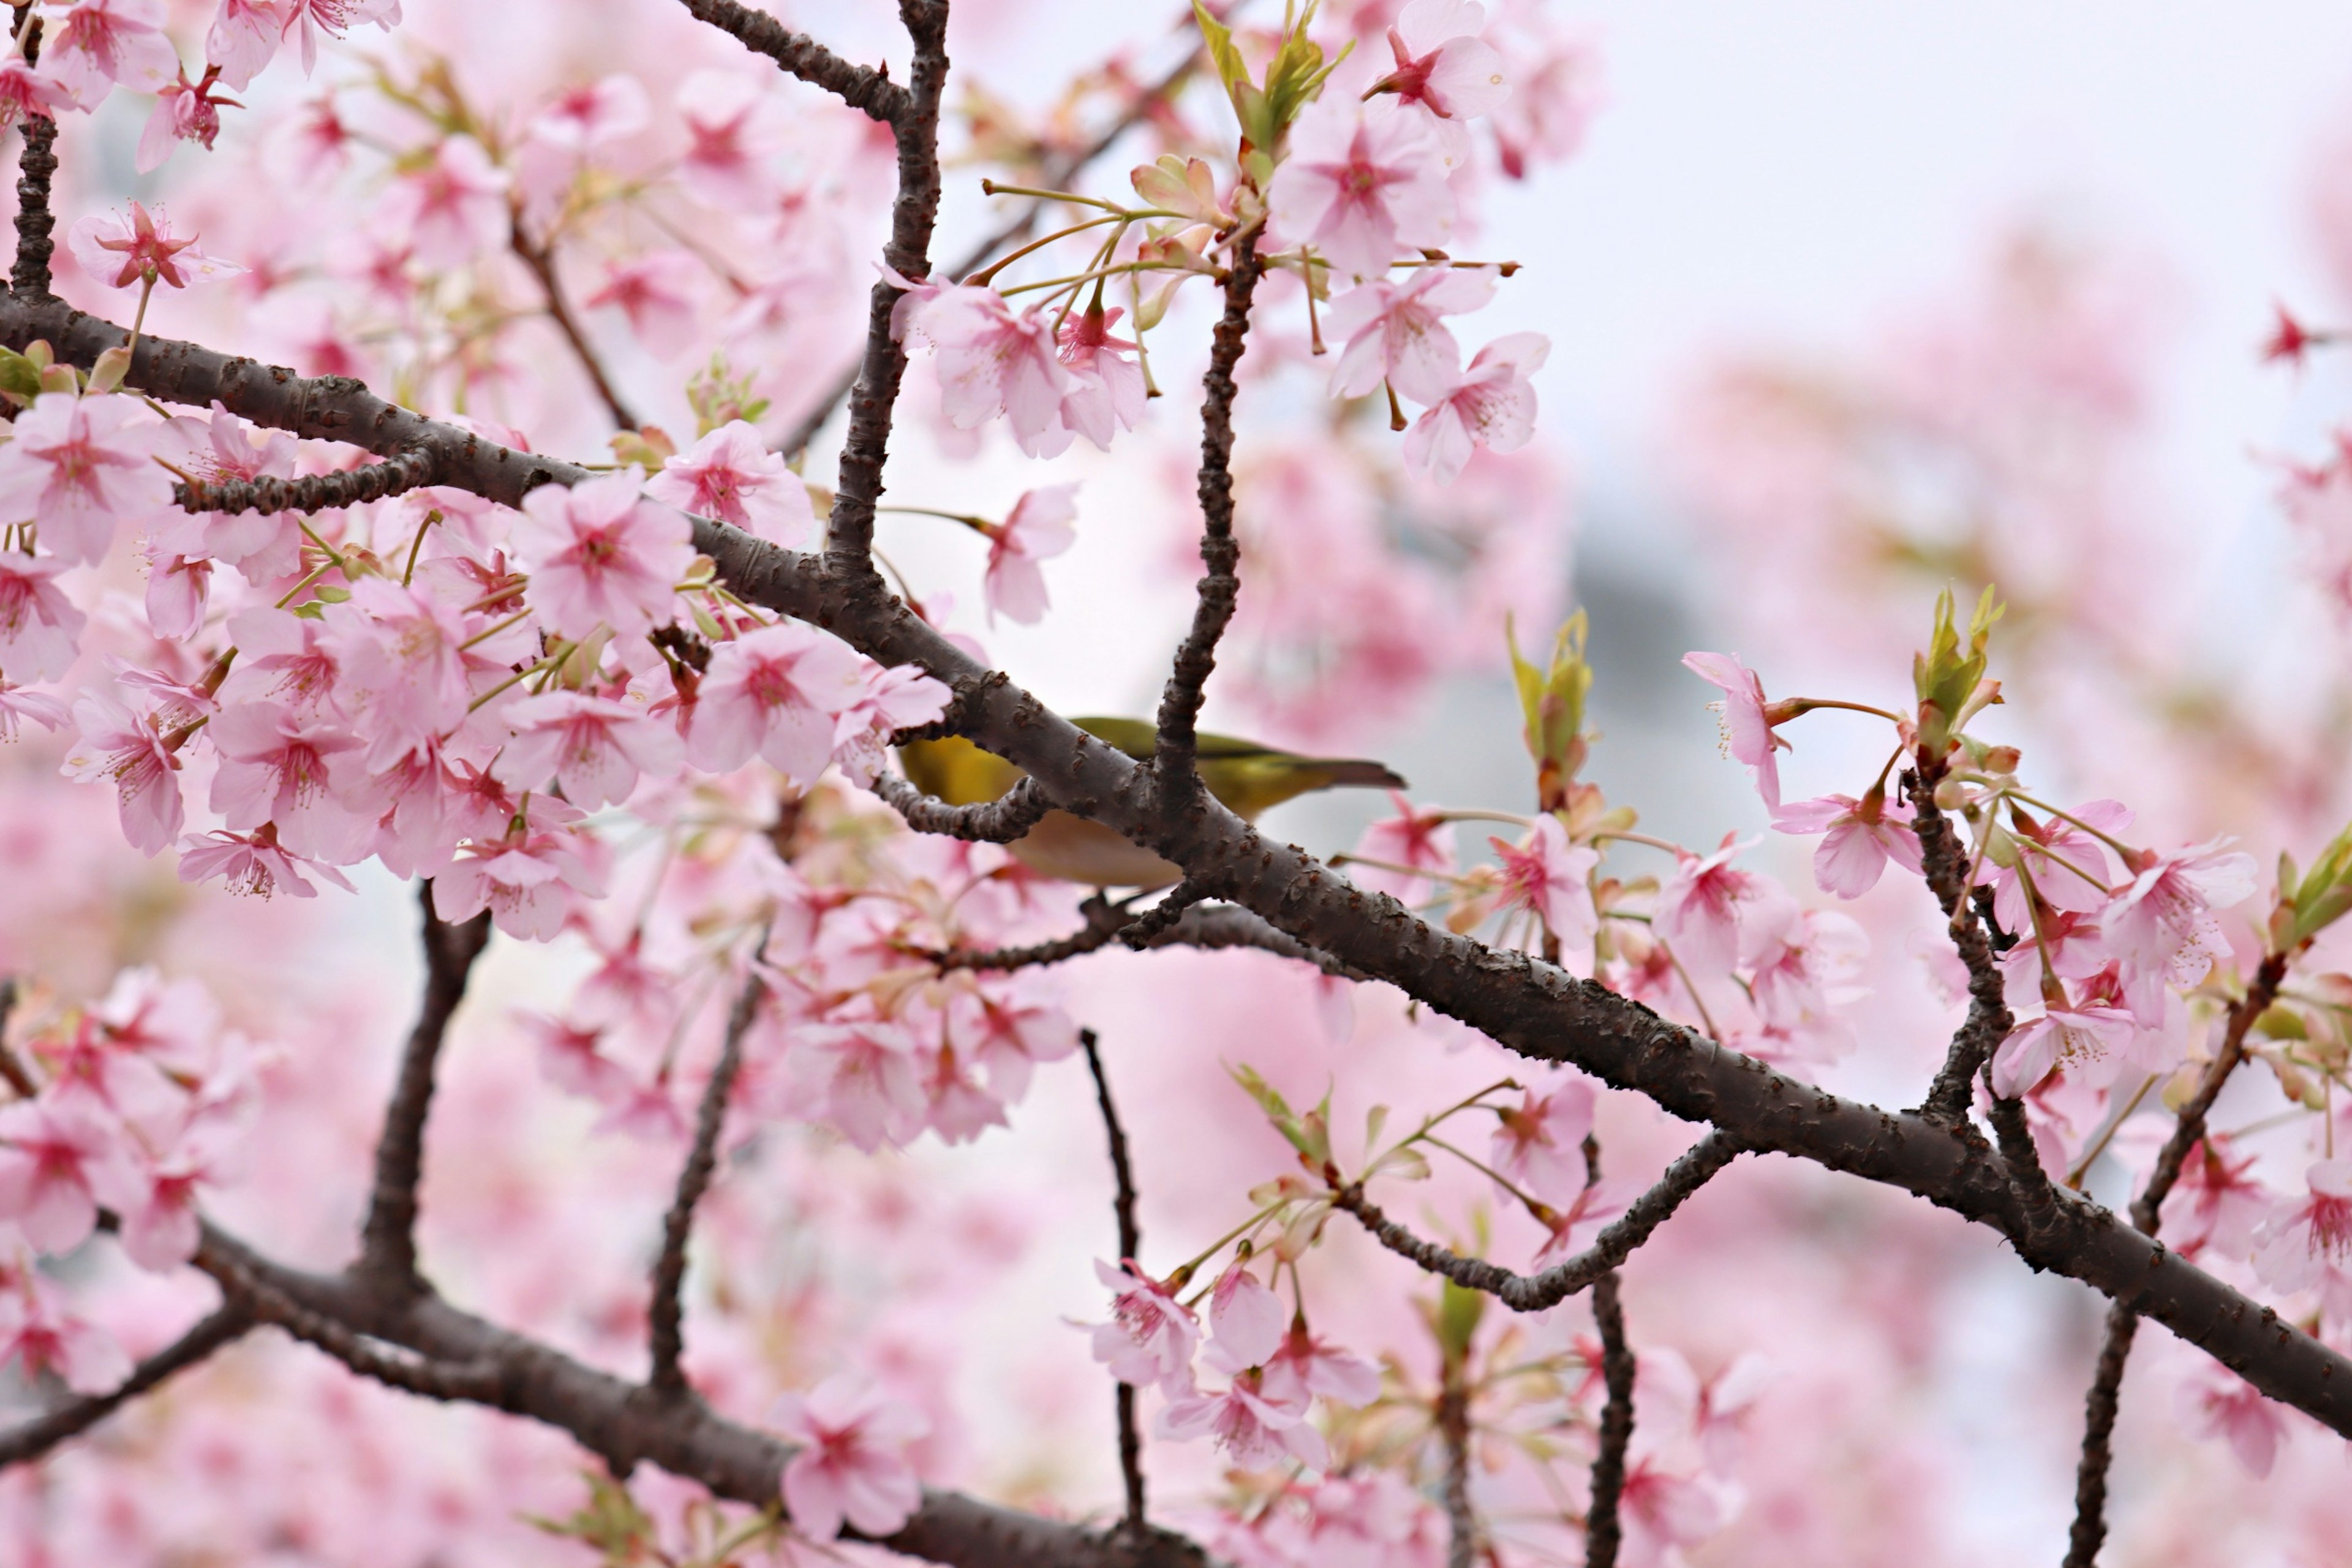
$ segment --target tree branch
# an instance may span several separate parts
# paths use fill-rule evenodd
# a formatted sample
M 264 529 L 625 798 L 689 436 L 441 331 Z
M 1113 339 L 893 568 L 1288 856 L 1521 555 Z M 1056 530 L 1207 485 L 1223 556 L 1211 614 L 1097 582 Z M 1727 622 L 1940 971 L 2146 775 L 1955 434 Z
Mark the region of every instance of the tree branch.
M 850 425 L 839 463 L 836 493 L 827 526 L 825 556 L 828 567 L 866 599 L 889 598 L 869 560 L 875 511 L 884 489 L 883 474 L 896 402 L 906 364 L 906 351 L 892 331 L 892 316 L 903 291 L 887 279 L 877 279 L 870 291 L 868 329 L 862 365 L 852 397 Z M 948 0 L 900 0 L 900 15 L 914 44 L 912 78 L 907 101 L 891 118 L 897 147 L 898 186 L 885 261 L 901 278 L 920 281 L 929 275 L 929 250 L 940 201 L 941 178 L 938 145 L 940 106 L 949 68 L 945 46 Z
M 590 380 L 593 389 L 619 430 L 641 429 L 642 422 L 620 395 L 570 305 L 556 273 L 551 244 L 534 244 L 525 238 L 519 210 L 509 215 L 510 247 L 541 286 L 545 310 Z
M 917 831 L 953 837 L 963 840 L 1001 844 L 1013 842 L 1025 836 L 1053 808 L 1053 803 L 1033 779 L 1023 778 L 1004 795 L 992 801 L 954 806 L 927 795 L 907 779 L 885 773 L 876 778 L 873 791 L 893 807 Z
M 268 515 L 286 510 L 311 511 L 350 506 L 404 492 L 434 483 L 438 457 L 430 449 L 419 448 L 380 462 L 341 471 L 290 479 L 269 477 L 210 483 L 182 481 L 174 485 L 174 500 L 184 510 L 231 513 L 252 511 Z
M 1461 1367 L 1449 1357 L 1443 1370 L 1441 1384 L 1433 1413 L 1433 1423 L 1440 1438 L 1444 1463 L 1440 1485 L 1441 1498 L 1448 1526 L 1447 1568 L 1475 1568 L 1479 1537 L 1478 1521 L 1469 1495 L 1471 1428 L 1468 1391 L 1462 1381 Z
M 29 113 L 23 121 L 17 190 L 19 209 L 15 221 L 18 237 L 12 272 L 12 286 L 16 294 L 31 301 L 53 301 L 51 263 L 55 247 L 51 237 L 55 221 L 48 204 L 58 163 L 55 149 L 58 128 L 52 116 Z M 43 21 L 37 16 L 27 23 L 23 50 L 27 67 L 38 63 Z
M 59 1444 L 94 1426 L 125 1404 L 210 1356 L 213 1352 L 243 1336 L 254 1324 L 250 1312 L 230 1300 L 199 1321 L 174 1342 L 142 1360 L 121 1386 L 106 1394 L 75 1399 L 0 1435 L 0 1468 L 37 1459 Z
M 1708 1133 L 1671 1165 L 1657 1183 L 1631 1204 L 1625 1213 L 1601 1232 L 1588 1250 L 1538 1274 L 1523 1276 L 1482 1259 L 1465 1258 L 1421 1238 L 1390 1218 L 1364 1193 L 1360 1184 L 1352 1184 L 1332 1195 L 1333 1205 L 1354 1215 L 1386 1247 L 1462 1287 L 1490 1294 L 1521 1313 L 1543 1310 L 1600 1282 L 1635 1251 L 1689 1196 L 1742 1152 L 1738 1142 L 1719 1131 Z
M 1137 1215 L 1137 1198 L 1126 1135 L 1118 1116 L 1098 1049 L 1098 1037 L 1090 1027 L 1079 1031 L 1080 1043 L 1097 1088 L 1097 1100 L 1104 1122 L 1115 1181 L 1114 1210 L 1118 1236 L 1118 1257 L 1124 1260 L 1134 1260 L 1140 1253 L 1140 1236 Z M 1117 1427 L 1125 1498 L 1124 1528 L 1132 1534 L 1146 1526 L 1146 1496 L 1134 1387 L 1115 1379 Z
M 768 57 L 787 73 L 827 90 L 876 121 L 888 124 L 899 119 L 908 110 L 908 94 L 887 79 L 887 68 L 866 68 L 845 61 L 808 37 L 790 31 L 774 17 L 728 0 L 680 0 L 691 16 L 737 38 L 750 51 Z
M 741 1043 L 766 990 L 756 973 L 745 982 L 728 1020 L 722 1050 L 701 1097 L 691 1149 L 677 1181 L 674 1200 L 665 1220 L 663 1242 L 652 1276 L 649 1314 L 650 1386 L 660 1394 L 677 1394 L 688 1387 L 678 1363 L 683 1347 L 681 1291 L 694 1212 L 712 1177 L 729 1101 L 741 1062 Z
M 1196 811 L 1206 794 L 1196 769 L 1197 722 L 1218 645 L 1237 602 L 1239 546 L 1234 537 L 1231 464 L 1236 369 L 1244 352 L 1252 300 L 1264 268 L 1256 249 L 1257 231 L 1252 227 L 1235 237 L 1223 313 L 1215 330 L 1210 364 L 1204 376 L 1202 450 L 1196 489 L 1204 524 L 1200 550 L 1205 570 L 1199 582 L 1193 621 L 1178 650 L 1160 703 L 1150 769 L 1158 810 L 1168 820 Z
M 1930 1121 L 1965 1124 L 1974 1079 L 2011 1028 L 2000 974 L 1988 936 L 1967 897 L 1968 867 L 1947 817 L 1935 800 L 1935 790 L 1946 773 L 1946 763 L 1921 749 L 1915 766 L 1902 779 L 1913 805 L 1925 878 L 1948 917 L 1948 932 L 1969 975 L 1969 1010 L 1918 1113 Z
M 1622 1541 L 1620 1508 L 1626 1472 L 1626 1458 L 1634 1422 L 1633 1398 L 1637 1362 L 1626 1341 L 1617 1274 L 1612 1269 L 1594 1283 L 1593 1311 L 1602 1351 L 1602 1368 L 1607 1397 L 1600 1426 L 1598 1448 L 1591 1469 L 1591 1497 L 1587 1511 L 1586 1568 L 1614 1568 Z
M 2120 1300 L 2112 1304 L 2106 1317 L 2101 1353 L 2085 1400 L 2084 1433 L 2078 1467 L 2075 1513 L 2063 1568 L 2092 1568 L 2106 1534 L 2105 1508 L 2108 1472 L 2112 1464 L 2112 1436 L 2119 1408 L 2120 1388 L 2137 1327 L 2137 1314 Z M 2254 1021 L 2274 1002 L 2291 962 L 2286 954 L 2273 952 L 2264 956 L 2243 997 L 2231 1008 L 2219 1050 L 2196 1094 L 2181 1108 L 2174 1130 L 2160 1151 L 2146 1184 L 2129 1211 L 2133 1224 L 2144 1235 L 2154 1237 L 2160 1228 L 2162 1207 L 2189 1155 L 2206 1133 L 2206 1118 L 2226 1082 L 2243 1058 L 2244 1040 Z
M 488 942 L 491 927 L 488 910 L 455 926 L 441 921 L 434 911 L 432 883 L 418 882 L 426 979 L 418 1017 L 411 1034 L 377 1147 L 373 1183 L 358 1269 L 394 1289 L 421 1289 L 414 1237 L 425 1128 L 434 1092 L 436 1063 L 451 1018 L 464 997 L 471 967 Z

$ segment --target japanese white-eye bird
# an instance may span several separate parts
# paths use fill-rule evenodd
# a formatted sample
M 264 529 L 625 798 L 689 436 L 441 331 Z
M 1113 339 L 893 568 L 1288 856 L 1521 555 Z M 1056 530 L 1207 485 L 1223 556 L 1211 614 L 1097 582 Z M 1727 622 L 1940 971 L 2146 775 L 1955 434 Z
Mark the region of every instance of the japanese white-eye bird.
M 1198 773 L 1211 795 L 1246 820 L 1300 795 L 1342 786 L 1404 788 L 1405 781 L 1378 761 L 1305 757 L 1245 740 L 1204 733 L 1198 736 Z M 1008 848 L 1023 863 L 1044 876 L 1099 887 L 1162 888 L 1181 879 L 1181 868 L 1102 825 L 1055 809 Z M 906 774 L 917 787 L 951 805 L 976 804 L 999 798 L 1025 774 L 1018 766 L 960 737 L 913 742 L 899 750 Z M 1157 730 L 1147 721 L 1096 717 L 1073 720 L 1078 727 L 1139 762 L 1151 758 L 1156 748 Z

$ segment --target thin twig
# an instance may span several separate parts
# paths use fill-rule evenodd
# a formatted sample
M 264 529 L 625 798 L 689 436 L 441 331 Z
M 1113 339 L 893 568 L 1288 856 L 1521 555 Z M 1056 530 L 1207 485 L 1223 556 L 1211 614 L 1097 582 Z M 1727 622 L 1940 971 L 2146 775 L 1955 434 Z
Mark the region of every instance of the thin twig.
M 174 485 L 174 500 L 184 510 L 230 513 L 251 511 L 268 515 L 288 510 L 313 511 L 350 506 L 394 495 L 434 483 L 439 458 L 429 448 L 418 448 L 381 462 L 334 472 L 295 479 L 264 478 L 213 483 L 181 482 Z
M 1633 1253 L 1688 1197 L 1742 1151 L 1738 1142 L 1718 1129 L 1708 1133 L 1670 1166 L 1658 1182 L 1631 1204 L 1623 1215 L 1600 1232 L 1590 1249 L 1539 1273 L 1525 1277 L 1481 1259 L 1465 1258 L 1417 1237 L 1391 1220 L 1365 1195 L 1360 1184 L 1342 1188 L 1332 1196 L 1333 1205 L 1356 1216 L 1383 1246 L 1458 1285 L 1492 1295 L 1516 1311 L 1540 1311 L 1596 1284 Z
M 740 1067 L 742 1040 L 766 992 L 762 980 L 754 973 L 744 984 L 728 1020 L 722 1049 L 701 1097 L 691 1149 L 678 1178 L 673 1203 L 666 1217 L 662 1247 L 653 1271 L 649 1311 L 650 1386 L 666 1395 L 680 1393 L 688 1386 L 679 1364 L 682 1349 L 682 1290 L 694 1211 L 711 1181 L 730 1098 Z
M 399 1288 L 419 1289 L 415 1237 L 425 1129 L 434 1092 L 436 1064 L 452 1016 L 463 1000 L 472 966 L 488 942 L 491 925 L 488 910 L 459 925 L 442 921 L 434 911 L 432 883 L 419 881 L 425 982 L 419 1015 L 409 1039 L 376 1151 L 373 1185 L 363 1233 L 359 1271 Z
M 843 59 L 806 36 L 792 32 L 772 16 L 728 0 L 681 0 L 687 10 L 696 18 L 733 36 L 750 50 L 768 57 L 786 72 L 825 89 L 877 121 L 891 122 L 906 110 L 907 91 L 887 80 L 887 67 L 866 68 Z
M 1134 918 L 1118 934 L 1123 945 L 1139 952 L 1153 945 L 1156 941 L 1174 929 L 1184 914 L 1208 896 L 1205 889 L 1189 881 L 1181 881 L 1153 905 Z
M 1929 757 L 1923 747 L 1915 768 L 1906 772 L 1903 781 L 1915 808 L 1915 825 L 1921 846 L 1923 872 L 1948 921 L 1948 931 L 1969 973 L 1969 1009 L 1918 1112 L 1929 1120 L 1957 1125 L 1965 1121 L 1974 1079 L 2012 1026 L 2003 994 L 2003 981 L 1988 935 L 1967 899 L 1967 866 L 1948 822 L 1933 797 L 1947 770 L 1944 759 Z
M 0 1435 L 0 1468 L 38 1458 L 58 1444 L 80 1434 L 132 1399 L 209 1357 L 215 1352 L 246 1334 L 255 1321 L 244 1308 L 232 1302 L 225 1304 L 190 1328 L 180 1339 L 140 1362 L 123 1384 L 108 1393 L 75 1399 Z
M 1054 806 L 1033 778 L 1022 777 L 1006 794 L 992 801 L 953 806 L 929 795 L 906 779 L 890 773 L 877 776 L 873 789 L 917 831 L 944 835 L 975 842 L 1009 843 L 1024 837 Z
M 1443 1368 L 1441 1386 L 1433 1412 L 1434 1425 L 1440 1437 L 1444 1462 L 1441 1484 L 1442 1501 L 1448 1523 L 1448 1568 L 1475 1568 L 1480 1531 L 1469 1492 L 1471 1428 L 1468 1391 L 1463 1380 L 1463 1367 L 1450 1356 Z
M 545 311 L 572 351 L 619 430 L 641 429 L 643 423 L 623 400 L 572 309 L 556 273 L 551 244 L 533 244 L 524 237 L 519 212 L 510 219 L 510 247 L 541 286 Z
M 52 237 L 55 220 L 48 203 L 58 163 L 54 150 L 58 129 L 52 116 L 35 111 L 22 121 L 22 146 L 19 158 L 18 210 L 16 219 L 17 242 L 12 272 L 12 287 L 18 295 L 36 300 L 52 300 L 51 262 L 55 247 Z M 28 67 L 37 63 L 44 23 L 37 16 L 26 24 L 23 55 Z
M 1612 1269 L 1596 1282 L 1593 1292 L 1594 1319 L 1602 1348 L 1602 1372 L 1608 1396 L 1600 1425 L 1598 1449 L 1591 1468 L 1591 1498 L 1587 1512 L 1586 1568 L 1613 1568 L 1622 1541 L 1620 1509 L 1634 1416 L 1633 1405 L 1637 1362 L 1627 1343 L 1617 1275 Z
M 1096 1085 L 1115 1178 L 1114 1205 L 1121 1260 L 1134 1260 L 1141 1250 L 1136 1192 L 1126 1135 L 1118 1119 L 1098 1049 L 1098 1037 L 1093 1029 L 1080 1029 L 1079 1040 Z M 1123 1527 L 1131 1533 L 1142 1531 L 1146 1523 L 1145 1481 L 1141 1467 L 1141 1445 L 1134 1387 L 1122 1381 L 1116 1381 L 1116 1413 L 1121 1469 L 1126 1502 Z

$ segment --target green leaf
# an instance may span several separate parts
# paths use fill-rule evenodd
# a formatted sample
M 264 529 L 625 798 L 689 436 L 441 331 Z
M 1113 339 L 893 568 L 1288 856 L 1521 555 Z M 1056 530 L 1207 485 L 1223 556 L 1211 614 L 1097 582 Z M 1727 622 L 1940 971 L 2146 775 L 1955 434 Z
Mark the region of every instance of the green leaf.
M 14 402 L 28 404 L 41 392 L 41 367 L 27 356 L 0 348 L 0 393 Z
M 1443 1354 L 1448 1365 L 1459 1366 L 1465 1363 L 1477 1329 L 1486 1308 L 1486 1298 L 1483 1293 L 1462 1287 L 1448 1279 L 1441 1282 L 1441 1299 L 1433 1327 Z
M 127 346 L 118 345 L 102 352 L 95 361 L 89 378 L 89 389 L 102 394 L 110 394 L 120 389 L 131 365 L 131 352 Z

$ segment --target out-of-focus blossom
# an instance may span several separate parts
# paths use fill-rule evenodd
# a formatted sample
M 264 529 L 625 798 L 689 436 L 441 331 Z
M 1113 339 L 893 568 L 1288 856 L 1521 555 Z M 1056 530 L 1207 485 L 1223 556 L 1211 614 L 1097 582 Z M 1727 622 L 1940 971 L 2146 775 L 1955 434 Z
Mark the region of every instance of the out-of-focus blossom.
M 54 120 L 58 110 L 72 105 L 72 96 L 59 81 L 28 65 L 21 55 L 12 54 L 0 64 L 0 123 L 14 125 L 34 118 Z
M 27 1264 L 19 1264 L 0 1291 L 0 1364 L 16 1362 L 28 1378 L 53 1373 L 70 1390 L 84 1394 L 104 1394 L 117 1388 L 131 1373 L 131 1358 L 112 1335 L 72 1311 L 58 1286 Z
M 649 123 L 650 104 L 643 87 L 635 76 L 623 73 L 608 76 L 596 82 L 567 88 L 530 120 L 527 132 L 531 138 L 567 152 L 580 153 L 634 135 Z
M 45 680 L 61 678 L 75 660 L 87 618 L 55 584 L 66 564 L 58 559 L 0 552 L 0 668 L 24 678 Z M 0 448 L 0 487 L 8 482 L 7 448 Z
M 1267 1363 L 1283 1343 L 1289 1315 L 1273 1291 L 1251 1271 L 1245 1259 L 1237 1259 L 1216 1279 L 1210 1296 L 1211 1341 L 1235 1366 L 1249 1367 Z
M 1454 827 L 1438 807 L 1417 808 L 1401 793 L 1390 792 L 1396 815 L 1377 820 L 1367 828 L 1351 855 L 1347 875 L 1359 885 L 1414 905 L 1430 896 L 1431 885 L 1450 876 L 1454 868 Z
M 2307 1195 L 2300 1199 L 2280 1199 L 2254 1236 L 2253 1268 L 2264 1283 L 2283 1293 L 2317 1289 L 2326 1312 L 2333 1320 L 2352 1316 L 2352 1160 L 2332 1159 L 2315 1163 L 2305 1173 Z
M 632 704 L 575 691 L 552 691 L 519 700 L 503 710 L 503 716 L 513 731 L 492 771 L 500 781 L 518 790 L 538 789 L 554 777 L 572 804 L 586 808 L 626 801 L 643 773 L 661 777 L 676 771 L 684 755 L 677 734 Z
M 689 143 L 681 159 L 681 173 L 689 190 L 714 206 L 745 208 L 764 196 L 773 182 L 773 161 L 789 141 L 788 115 L 781 102 L 768 92 L 764 79 L 736 71 L 701 70 L 689 75 L 679 86 L 676 100 Z
M 120 1155 L 113 1146 L 116 1135 L 88 1110 L 44 1099 L 0 1106 L 0 1218 L 10 1220 L 36 1249 L 55 1256 L 70 1251 L 90 1236 L 99 1217 L 97 1189 L 107 1184 Z
M 1540 1199 L 1555 1205 L 1570 1203 L 1587 1180 L 1580 1145 L 1592 1130 L 1595 1097 L 1591 1085 L 1574 1078 L 1546 1096 L 1529 1089 L 1520 1106 L 1497 1108 L 1499 1121 L 1491 1142 L 1491 1162 L 1497 1172 Z
M 603 285 L 586 296 L 583 303 L 590 308 L 609 308 L 621 311 L 637 340 L 655 354 L 667 357 L 679 353 L 695 341 L 698 318 L 696 293 L 705 269 L 688 254 L 675 250 L 656 252 L 606 266 Z
M 19 738 L 21 725 L 28 721 L 54 732 L 68 721 L 68 710 L 64 702 L 58 698 L 0 679 L 0 745 Z
M 1021 624 L 1037 624 L 1050 605 L 1040 562 L 1066 552 L 1075 542 L 1076 484 L 1064 484 L 1025 491 L 1004 521 L 989 529 L 989 557 L 983 579 L 983 595 L 992 621 L 998 612 Z
M 135 90 L 158 91 L 174 79 L 181 66 L 177 51 L 163 32 L 164 14 L 161 0 L 79 0 L 53 26 L 42 52 L 41 68 L 58 80 L 82 108 L 92 108 L 118 83 Z
M 423 162 L 404 170 L 395 177 L 378 211 L 384 231 L 404 242 L 421 266 L 437 269 L 457 267 L 485 251 L 505 247 L 510 222 L 506 195 L 510 179 L 471 137 L 457 135 L 443 139 Z
M 2180 1417 L 2199 1436 L 2222 1438 L 2248 1474 L 2259 1479 L 2270 1475 L 2287 1429 L 2286 1411 L 2227 1368 L 2204 1361 L 2180 1386 L 2177 1401 Z
M 805 1395 L 786 1394 L 770 1413 L 769 1425 L 801 1447 L 785 1465 L 781 1481 L 783 1499 L 796 1531 L 813 1541 L 829 1541 L 837 1536 L 845 1521 L 865 1535 L 878 1538 L 895 1533 L 921 1504 L 921 1488 L 908 1449 L 929 1429 L 920 1414 L 845 1372 L 828 1378 Z

